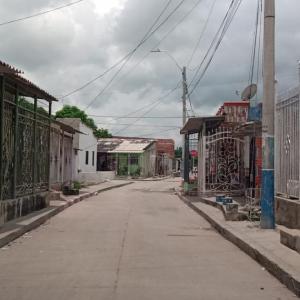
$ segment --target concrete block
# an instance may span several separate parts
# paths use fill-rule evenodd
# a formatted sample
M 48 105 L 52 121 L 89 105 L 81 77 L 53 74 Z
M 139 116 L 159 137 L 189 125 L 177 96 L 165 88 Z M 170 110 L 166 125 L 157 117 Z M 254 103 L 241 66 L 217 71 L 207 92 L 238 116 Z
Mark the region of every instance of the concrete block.
M 291 249 L 297 251 L 299 254 L 300 252 L 300 232 L 299 230 L 295 230 L 283 229 L 281 230 L 280 231 L 280 242 L 284 245 Z
M 60 199 L 60 195 L 61 193 L 57 191 L 51 191 L 49 194 L 48 198 L 50 201 L 57 200 L 59 201 Z
M 237 215 L 238 211 L 238 204 L 233 203 L 229 203 L 227 204 L 226 205 L 226 212 L 229 213 L 236 213 Z
M 276 197 L 275 214 L 276 212 L 276 222 L 277 224 L 285 226 L 291 229 L 300 229 L 300 201 L 294 200 L 289 199 L 281 197 Z

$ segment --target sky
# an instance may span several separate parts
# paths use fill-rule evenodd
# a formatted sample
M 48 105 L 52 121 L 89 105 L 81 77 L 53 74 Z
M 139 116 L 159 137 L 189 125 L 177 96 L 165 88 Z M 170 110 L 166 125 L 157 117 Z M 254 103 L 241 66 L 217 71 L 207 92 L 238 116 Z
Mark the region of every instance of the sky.
M 187 66 L 187 82 L 189 83 L 197 67 L 201 62 L 227 10 L 231 0 L 185 0 L 175 13 L 133 54 L 117 76 L 112 80 L 118 68 L 112 70 L 85 88 L 67 97 L 63 97 L 104 72 L 137 46 L 145 34 L 165 7 L 167 0 L 84 0 L 76 4 L 35 18 L 0 26 L 0 59 L 24 71 L 23 75 L 59 99 L 53 110 L 58 110 L 65 104 L 76 105 L 94 118 L 99 127 L 107 128 L 114 135 L 172 138 L 179 144 L 180 140 L 179 129 L 182 124 L 181 84 L 181 71 L 179 67 Z M 213 115 L 224 101 L 239 100 L 241 92 L 249 83 L 249 75 L 257 6 L 257 0 L 243 0 L 241 5 L 205 75 L 191 96 L 192 110 L 188 102 L 188 115 Z M 276 74 L 279 92 L 295 87 L 298 82 L 298 68 L 297 63 L 300 58 L 300 4 L 299 0 L 276 0 Z M 0 23 L 34 14 L 67 4 L 76 0 L 0 0 Z M 160 23 L 182 0 L 170 0 L 170 4 L 160 19 Z M 255 101 L 261 100 L 261 86 L 262 80 L 260 70 L 258 78 L 258 94 Z M 202 38 L 192 60 L 190 59 L 201 34 Z M 158 48 L 163 51 L 154 53 L 149 51 Z M 121 119 L 112 116 L 131 116 Z M 191 11 L 185 19 L 182 18 Z

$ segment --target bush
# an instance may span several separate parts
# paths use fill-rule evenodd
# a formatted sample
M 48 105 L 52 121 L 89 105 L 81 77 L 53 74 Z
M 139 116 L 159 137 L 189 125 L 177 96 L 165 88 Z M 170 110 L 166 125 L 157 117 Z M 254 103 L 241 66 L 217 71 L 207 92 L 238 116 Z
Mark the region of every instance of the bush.
M 81 188 L 81 183 L 77 181 L 74 181 L 73 184 L 73 188 L 76 189 L 80 190 Z

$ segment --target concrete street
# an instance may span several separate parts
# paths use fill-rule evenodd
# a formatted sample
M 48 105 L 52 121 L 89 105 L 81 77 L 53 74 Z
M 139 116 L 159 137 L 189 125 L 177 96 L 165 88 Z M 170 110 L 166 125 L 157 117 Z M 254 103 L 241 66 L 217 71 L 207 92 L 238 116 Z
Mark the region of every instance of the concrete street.
M 282 300 L 297 299 L 292 293 L 258 264 L 235 246 L 217 234 L 207 222 L 182 202 L 174 193 L 173 188 L 179 184 L 177 178 L 163 181 L 137 182 L 128 186 L 105 192 L 76 204 L 51 219 L 44 225 L 18 239 L 9 246 L 0 249 L 0 299 L 7 300 L 72 300 L 106 299 L 139 300 L 196 300 L 225 299 L 232 300 L 265 299 Z

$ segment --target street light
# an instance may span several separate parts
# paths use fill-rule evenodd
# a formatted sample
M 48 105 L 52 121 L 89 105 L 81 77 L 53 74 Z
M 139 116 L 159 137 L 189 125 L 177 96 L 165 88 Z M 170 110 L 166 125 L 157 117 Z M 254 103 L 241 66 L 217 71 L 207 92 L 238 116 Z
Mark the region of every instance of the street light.
M 151 50 L 152 53 L 165 53 L 175 64 L 181 72 L 182 78 L 182 86 L 183 90 L 182 99 L 182 120 L 183 126 L 185 125 L 187 118 L 186 97 L 188 93 L 188 91 L 186 79 L 186 68 L 185 66 L 181 67 L 175 58 L 170 54 L 168 50 L 162 50 L 158 48 L 154 50 Z M 181 177 L 185 178 L 184 179 L 184 182 L 188 184 L 189 182 L 189 163 L 188 159 L 189 155 L 189 149 L 188 136 L 184 135 L 183 137 L 182 146 L 182 164 L 185 164 L 184 165 L 181 169 Z
M 170 57 L 170 59 L 172 59 L 181 72 L 183 72 L 183 68 L 181 68 L 181 67 L 178 63 L 176 59 L 170 54 L 168 50 L 162 50 L 158 48 L 154 50 L 151 50 L 152 53 L 164 53 Z

